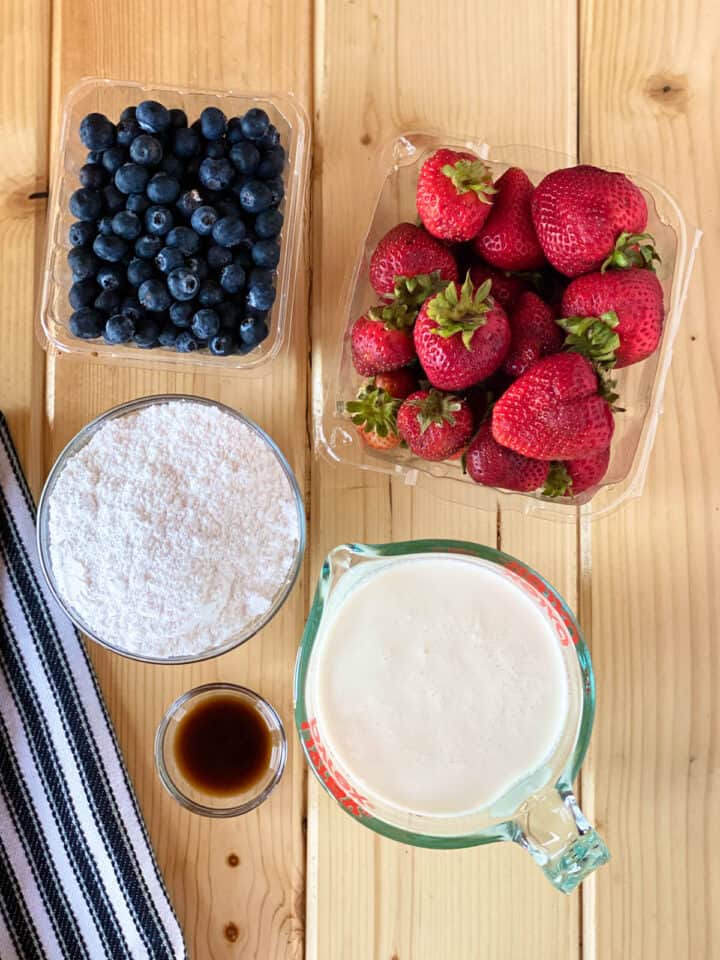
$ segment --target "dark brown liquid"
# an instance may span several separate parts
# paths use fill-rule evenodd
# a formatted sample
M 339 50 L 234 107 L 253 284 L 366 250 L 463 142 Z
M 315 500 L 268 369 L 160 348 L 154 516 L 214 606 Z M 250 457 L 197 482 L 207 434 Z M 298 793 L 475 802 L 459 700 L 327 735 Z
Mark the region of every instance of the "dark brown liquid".
M 174 742 L 174 755 L 180 773 L 184 779 L 196 789 L 210 795 L 223 796 L 249 791 L 264 778 L 269 768 L 272 750 L 272 735 L 265 719 L 254 706 L 231 695 L 220 693 L 216 696 L 209 697 L 190 707 L 179 722 Z

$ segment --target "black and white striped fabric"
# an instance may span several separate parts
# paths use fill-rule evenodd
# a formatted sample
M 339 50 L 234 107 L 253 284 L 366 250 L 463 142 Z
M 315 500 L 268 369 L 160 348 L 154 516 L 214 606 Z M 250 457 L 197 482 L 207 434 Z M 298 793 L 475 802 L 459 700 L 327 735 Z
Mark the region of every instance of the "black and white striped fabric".
M 4 418 L 0 418 L 0 960 L 175 960 L 186 956 L 182 934 L 168 899 L 104 705 L 80 637 L 51 597 L 38 568 L 35 543 L 35 511 Z

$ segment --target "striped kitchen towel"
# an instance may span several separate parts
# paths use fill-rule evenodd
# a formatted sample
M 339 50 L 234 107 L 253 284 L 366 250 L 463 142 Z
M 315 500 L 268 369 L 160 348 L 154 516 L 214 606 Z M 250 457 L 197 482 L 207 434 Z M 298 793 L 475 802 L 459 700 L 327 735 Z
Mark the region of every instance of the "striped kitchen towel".
M 186 956 L 182 935 L 162 881 L 101 695 L 80 637 L 51 596 L 39 570 L 35 540 L 35 510 L 4 419 L 0 413 L 0 960 L 103 960 L 175 960 Z

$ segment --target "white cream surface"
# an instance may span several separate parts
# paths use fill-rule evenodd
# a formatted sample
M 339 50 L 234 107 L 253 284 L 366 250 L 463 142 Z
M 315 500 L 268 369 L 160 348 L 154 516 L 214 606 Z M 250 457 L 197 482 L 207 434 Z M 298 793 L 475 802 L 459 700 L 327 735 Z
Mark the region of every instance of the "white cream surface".
M 447 554 L 419 554 L 356 567 L 348 575 L 350 586 L 331 597 L 320 631 L 311 678 L 320 731 L 334 758 L 362 793 L 405 811 L 426 816 L 453 816 L 485 808 L 549 759 L 562 734 L 568 712 L 568 678 L 559 640 L 535 603 L 490 562 Z

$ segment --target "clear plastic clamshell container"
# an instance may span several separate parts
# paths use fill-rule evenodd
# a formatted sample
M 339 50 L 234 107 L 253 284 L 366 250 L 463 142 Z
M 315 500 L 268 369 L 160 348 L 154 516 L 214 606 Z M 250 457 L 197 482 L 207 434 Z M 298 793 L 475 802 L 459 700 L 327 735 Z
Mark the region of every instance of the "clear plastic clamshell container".
M 577 504 L 587 504 L 583 512 L 596 516 L 608 513 L 630 497 L 641 495 L 662 405 L 662 398 L 700 233 L 689 227 L 676 201 L 666 190 L 646 177 L 623 170 L 644 193 L 649 213 L 647 230 L 654 236 L 661 260 L 656 270 L 665 295 L 666 320 L 659 349 L 651 358 L 613 373 L 623 410 L 617 414 L 609 468 L 601 488 L 594 494 L 579 495 L 575 500 L 554 499 L 535 494 L 512 493 L 478 485 L 463 473 L 459 460 L 430 463 L 399 447 L 384 453 L 372 450 L 362 441 L 345 412 L 345 403 L 354 397 L 363 380 L 352 366 L 349 334 L 354 321 L 379 300 L 368 280 L 369 259 L 380 238 L 393 226 L 402 221 L 416 222 L 415 191 L 418 172 L 428 155 L 443 147 L 468 150 L 486 161 L 495 180 L 510 166 L 521 166 L 536 184 L 551 170 L 575 165 L 576 160 L 544 149 L 516 145 L 492 147 L 471 138 L 444 134 L 411 132 L 397 136 L 380 155 L 382 183 L 377 203 L 359 250 L 338 321 L 338 342 L 322 347 L 322 385 L 316 376 L 314 404 L 315 451 L 333 460 L 349 463 L 363 469 L 402 477 L 407 484 L 429 487 L 442 498 L 494 511 L 502 494 L 502 507 L 574 520 Z M 616 171 L 620 168 L 602 162 L 602 166 Z
M 43 274 L 44 280 L 37 325 L 39 339 L 46 350 L 58 353 L 72 353 L 117 363 L 150 363 L 158 367 L 215 369 L 219 373 L 238 370 L 261 376 L 268 372 L 268 362 L 278 355 L 289 336 L 303 228 L 304 205 L 308 182 L 309 134 L 305 112 L 292 93 L 215 91 L 150 85 L 90 77 L 83 80 L 69 92 L 63 106 L 59 142 L 56 147 L 52 172 Z M 254 350 L 244 355 L 214 356 L 206 349 L 185 354 L 163 347 L 141 349 L 132 344 L 108 345 L 102 339 L 82 340 L 71 335 L 68 324 L 73 311 L 67 299 L 73 276 L 66 259 L 70 246 L 67 232 L 74 219 L 68 205 L 72 193 L 79 188 L 78 173 L 85 162 L 87 151 L 79 137 L 80 122 L 89 112 L 102 112 L 116 123 L 122 109 L 146 99 L 157 100 L 169 108 L 183 108 L 192 123 L 206 106 L 217 106 L 229 117 L 242 114 L 252 107 L 264 108 L 279 132 L 288 157 L 283 174 L 285 195 L 281 205 L 284 221 L 280 237 L 281 255 L 276 278 L 277 296 L 268 320 L 269 336 Z

